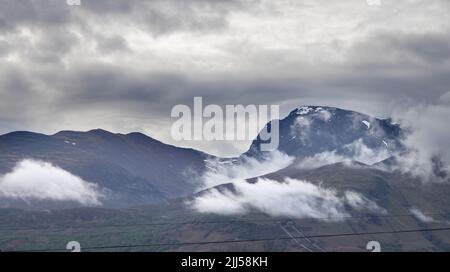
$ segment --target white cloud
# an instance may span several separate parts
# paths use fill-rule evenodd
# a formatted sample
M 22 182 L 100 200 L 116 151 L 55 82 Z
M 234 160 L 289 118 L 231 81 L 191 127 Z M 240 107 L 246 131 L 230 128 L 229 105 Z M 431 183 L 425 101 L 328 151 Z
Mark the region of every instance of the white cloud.
M 229 215 L 236 214 L 244 214 L 254 210 L 273 216 L 282 216 L 298 218 L 314 218 L 329 221 L 342 220 L 351 215 L 346 208 L 346 204 L 357 210 L 366 210 L 373 212 L 385 213 L 385 210 L 381 208 L 374 202 L 369 200 L 357 192 L 347 191 L 342 195 L 332 189 L 326 188 L 301 180 L 287 178 L 283 183 L 268 179 L 258 179 L 257 183 L 238 182 L 234 183 L 236 193 L 232 193 L 227 191 L 223 192 L 214 189 L 198 197 L 188 204 L 199 212 Z
M 309 157 L 305 158 L 297 164 L 297 167 L 301 169 L 312 169 L 328 165 L 342 162 L 349 166 L 352 164 L 352 161 L 357 161 L 369 165 L 379 162 L 391 157 L 391 155 L 387 149 L 381 148 L 377 149 L 373 149 L 368 147 L 363 143 L 362 139 L 358 140 L 343 147 L 350 154 L 338 154 L 337 150 L 322 152 Z
M 290 136 L 294 139 L 296 139 L 306 145 L 310 140 L 311 125 L 317 120 L 321 121 L 326 122 L 330 121 L 333 116 L 330 112 L 324 109 L 319 107 L 314 110 L 313 108 L 304 106 L 297 109 L 297 114 L 299 115 L 291 126 L 290 129 Z
M 386 116 L 405 97 L 434 99 L 449 83 L 445 80 L 448 69 L 446 54 L 449 21 L 445 19 L 449 10 L 449 0 L 421 1 L 383 1 L 383 7 L 375 10 L 367 6 L 365 1 L 267 1 L 90 1 L 75 10 L 57 0 L 23 1 L 3 1 L 0 18 L 6 18 L 0 26 L 0 65 L 3 77 L 0 81 L 0 133 L 26 129 L 52 133 L 62 129 L 85 130 L 100 127 L 118 132 L 146 131 L 162 141 L 180 145 L 170 137 L 170 109 L 173 105 L 188 101 L 194 94 L 208 96 L 214 104 L 238 101 L 244 103 L 281 104 L 285 114 L 299 104 L 332 105 Z M 223 142 L 184 142 L 183 146 L 196 148 L 219 155 L 234 156 L 248 148 L 249 143 L 235 142 L 236 150 L 224 146 Z M 151 84 L 159 77 L 164 78 L 166 74 L 180 75 L 156 85 Z M 17 112 L 18 104 L 23 109 Z
M 212 187 L 221 184 L 230 183 L 264 175 L 275 172 L 288 166 L 293 162 L 294 158 L 287 155 L 279 151 L 274 151 L 269 153 L 266 157 L 261 160 L 249 157 L 243 157 L 242 160 L 232 162 L 229 160 L 224 161 L 222 160 L 212 160 L 206 161 L 209 170 L 201 177 L 203 185 L 201 189 Z
M 360 162 L 370 165 L 384 160 L 392 156 L 387 149 L 383 148 L 378 148 L 376 149 L 370 148 L 364 144 L 363 140 L 360 139 L 344 147 L 346 150 L 350 151 L 352 155 L 351 159 Z
M 15 199 L 20 199 L 28 201 L 37 200 L 68 201 L 73 201 L 88 206 L 94 206 L 101 205 L 101 200 L 102 195 L 95 184 L 89 183 L 70 173 L 49 163 L 40 161 L 30 160 L 23 160 L 9 173 L 0 177 L 0 198 Z
M 363 210 L 365 209 L 371 212 L 378 213 L 382 213 L 384 214 L 388 212 L 385 209 L 380 207 L 373 201 L 360 194 L 353 191 L 346 191 L 345 194 L 345 199 L 348 204 L 349 205 L 353 208 L 357 210 Z
M 307 144 L 310 139 L 309 140 L 310 131 L 313 120 L 306 116 L 298 116 L 293 123 L 290 128 L 290 136 L 300 141 L 304 144 Z
M 297 164 L 297 167 L 301 169 L 312 169 L 331 164 L 340 163 L 338 162 L 343 162 L 349 165 L 350 164 L 352 160 L 349 158 L 342 155 L 338 155 L 336 151 L 331 151 L 327 152 L 324 152 L 313 155 L 315 156 L 307 157 Z
M 411 208 L 410 211 L 416 218 L 425 223 L 430 223 L 435 221 L 432 217 L 425 215 L 423 212 L 416 208 Z
M 317 117 L 321 120 L 325 122 L 326 122 L 330 121 L 333 116 L 330 112 L 322 108 L 317 108 L 315 112 L 316 113 L 312 115 L 316 117 Z
M 232 193 L 228 191 L 220 192 L 216 189 L 212 189 L 207 193 L 195 199 L 195 200 L 187 204 L 199 212 L 204 213 L 213 213 L 225 215 L 231 215 L 244 214 L 248 211 L 244 204 L 243 198 Z
M 439 170 L 450 172 L 450 154 L 447 147 L 450 146 L 450 139 L 449 135 L 450 131 L 447 124 L 450 119 L 450 107 L 447 103 L 447 98 L 450 92 L 441 97 L 441 99 L 438 103 L 431 105 L 416 105 L 408 109 L 397 113 L 396 116 L 404 127 L 408 129 L 409 133 L 403 143 L 407 148 L 409 152 L 398 157 L 398 164 L 395 169 L 404 173 L 408 173 L 425 181 L 433 180 L 438 181 L 443 179 L 437 175 L 436 168 L 436 158 L 440 161 L 441 165 Z

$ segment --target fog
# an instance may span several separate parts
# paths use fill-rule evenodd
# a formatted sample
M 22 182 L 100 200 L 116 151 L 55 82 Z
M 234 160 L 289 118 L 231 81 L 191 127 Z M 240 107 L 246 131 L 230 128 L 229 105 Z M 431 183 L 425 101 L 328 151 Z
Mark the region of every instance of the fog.
M 23 160 L 10 172 L 0 177 L 0 198 L 15 199 L 28 201 L 39 200 L 66 201 L 72 201 L 87 206 L 97 206 L 101 205 L 102 194 L 97 185 L 87 182 L 80 178 L 70 173 L 47 162 L 32 160 Z

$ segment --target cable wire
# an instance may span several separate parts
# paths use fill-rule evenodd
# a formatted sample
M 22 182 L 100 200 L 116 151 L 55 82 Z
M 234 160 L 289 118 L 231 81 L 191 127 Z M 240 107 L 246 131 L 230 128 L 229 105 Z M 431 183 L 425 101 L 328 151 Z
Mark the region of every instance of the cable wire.
M 310 239 L 317 238 L 345 237 L 365 235 L 380 235 L 395 234 L 408 233 L 429 232 L 446 231 L 450 231 L 450 226 L 445 228 L 430 228 L 416 229 L 404 230 L 390 231 L 368 232 L 355 232 L 349 233 L 331 234 L 309 235 L 301 237 L 300 236 L 267 238 L 251 239 L 229 240 L 208 241 L 202 242 L 193 242 L 171 243 L 140 244 L 121 245 L 99 246 L 83 247 L 82 250 L 99 250 L 112 249 L 135 248 L 152 247 L 175 246 L 209 245 L 212 244 L 240 243 L 264 242 L 271 241 L 298 239 L 302 239 L 306 238 Z M 49 252 L 68 251 L 65 249 L 43 249 L 41 250 L 32 250 L 18 251 L 21 252 Z

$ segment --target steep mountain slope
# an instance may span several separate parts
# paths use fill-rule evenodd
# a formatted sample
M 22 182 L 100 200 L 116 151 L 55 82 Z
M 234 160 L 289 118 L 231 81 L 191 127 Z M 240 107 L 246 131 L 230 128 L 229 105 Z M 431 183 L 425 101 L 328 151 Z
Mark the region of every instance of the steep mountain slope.
M 147 204 L 192 193 L 196 186 L 194 177 L 201 174 L 204 170 L 204 159 L 209 157 L 205 154 L 191 149 L 178 148 L 164 144 L 140 133 L 122 134 L 115 134 L 102 130 L 94 130 L 86 132 L 63 131 L 51 136 L 27 132 L 16 132 L 0 136 L 0 175 L 12 172 L 17 163 L 25 159 L 33 159 L 51 163 L 86 181 L 97 185 L 106 194 L 102 202 L 105 207 L 126 207 Z M 28 204 L 20 199 L 12 201 L 3 199 L 0 203 L 4 206 L 16 206 L 21 203 L 25 207 L 55 207 L 55 203 L 44 202 Z M 74 206 L 74 203 L 57 203 L 58 207 Z
M 332 107 L 308 106 L 304 106 L 292 111 L 286 118 L 279 122 L 279 127 L 280 141 L 278 150 L 295 157 L 300 160 L 309 157 L 328 152 L 332 152 L 332 155 L 338 155 L 358 159 L 367 160 L 366 163 L 374 163 L 382 160 L 394 153 L 402 150 L 401 139 L 403 135 L 401 128 L 390 119 L 386 119 L 374 118 L 364 114 Z M 248 150 L 244 155 L 254 157 L 259 157 L 264 154 L 260 147 L 263 142 L 259 135 Z M 270 130 L 272 125 L 269 122 L 268 129 Z

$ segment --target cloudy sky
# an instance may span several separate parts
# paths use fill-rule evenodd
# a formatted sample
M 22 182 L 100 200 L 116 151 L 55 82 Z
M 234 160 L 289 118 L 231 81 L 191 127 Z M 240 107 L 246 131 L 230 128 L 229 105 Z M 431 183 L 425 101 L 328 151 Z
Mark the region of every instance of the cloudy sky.
M 81 6 L 68 6 L 65 0 L 0 0 L 0 134 L 22 129 L 51 134 L 63 129 L 82 130 L 101 128 L 117 132 L 140 131 L 165 142 L 198 148 L 216 154 L 229 155 L 244 150 L 247 143 L 202 142 L 176 143 L 170 136 L 170 111 L 175 104 L 192 104 L 194 96 L 202 96 L 206 104 L 280 104 L 283 115 L 299 105 L 314 104 L 342 107 L 378 116 L 390 116 L 416 105 L 450 104 L 450 0 L 381 0 L 381 6 L 369 6 L 365 0 L 278 0 L 189 0 L 81 0 Z

